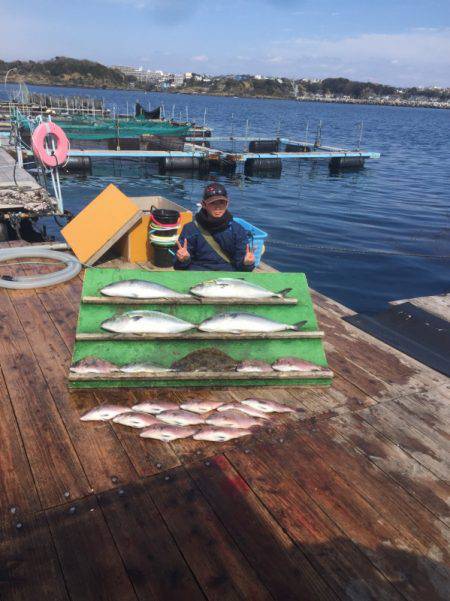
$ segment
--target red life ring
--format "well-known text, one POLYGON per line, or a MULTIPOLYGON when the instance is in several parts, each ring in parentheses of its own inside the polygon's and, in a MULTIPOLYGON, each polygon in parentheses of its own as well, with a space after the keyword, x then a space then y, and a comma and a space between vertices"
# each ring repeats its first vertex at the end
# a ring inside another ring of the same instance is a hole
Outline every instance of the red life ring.
POLYGON ((65 163, 68 157, 69 145, 68 139, 62 128, 50 121, 39 124, 32 134, 32 148, 34 153, 39 159, 42 164, 48 167, 56 167, 65 163), (49 148, 45 138, 51 133, 55 142, 55 150, 49 148))

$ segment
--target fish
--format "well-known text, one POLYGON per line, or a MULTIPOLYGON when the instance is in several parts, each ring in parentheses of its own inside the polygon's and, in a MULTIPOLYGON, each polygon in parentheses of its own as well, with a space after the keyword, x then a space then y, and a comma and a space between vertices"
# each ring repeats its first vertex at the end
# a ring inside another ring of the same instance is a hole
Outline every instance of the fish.
POLYGON ((148 401, 146 402, 142 402, 132 406, 132 411, 142 412, 156 415, 165 411, 177 410, 180 406, 176 403, 168 401, 156 401, 154 402, 148 401))
POLYGON ((144 363, 133 363, 124 365, 120 367, 120 371, 126 373, 135 373, 146 372, 151 373, 164 372, 168 372, 172 371, 171 369, 158 365, 142 362, 144 363))
POLYGON ((88 356, 76 362, 70 366, 70 372, 78 374, 87 374, 92 373, 103 374, 117 372, 121 369, 118 366, 110 362, 94 356, 88 356))
POLYGON ((246 360, 241 363, 237 366, 236 371, 241 372, 272 372, 272 366, 268 363, 264 361, 258 360, 246 360))
POLYGON ((224 442, 233 439, 238 438, 252 434, 251 430, 245 429, 241 429, 222 427, 206 427, 193 435, 193 440, 198 440, 218 442, 224 442))
POLYGON ((228 355, 218 349, 211 347, 200 349, 198 349, 189 353, 172 364, 172 369, 179 371, 235 371, 238 362, 228 355))
POLYGON ((323 370, 323 367, 307 361, 294 357, 284 357, 279 359, 272 364, 272 368, 277 371, 285 372, 296 371, 312 371, 314 372, 323 370))
POLYGON ((151 438, 165 442, 169 442, 177 439, 190 437, 196 433, 198 429, 193 427, 183 426, 185 427, 159 423, 161 424, 156 424, 142 430, 139 435, 144 438, 151 438))
POLYGON ((141 428, 148 427, 155 424, 159 423, 157 419, 153 416, 147 413, 140 412, 134 411, 128 411, 128 412, 120 414, 113 418, 112 422, 135 428, 141 428))
POLYGON ((130 411, 130 407, 126 406, 106 404, 99 406, 95 407, 80 417, 80 421, 107 421, 119 415, 130 411))
POLYGON ((293 288, 287 288, 279 292, 273 292, 253 283, 240 278, 220 278, 203 282, 190 288, 190 293, 196 296, 207 298, 238 298, 247 299, 284 298, 293 288))
POLYGON ((221 313, 205 320, 198 327, 199 330, 207 332, 233 333, 237 334, 244 333, 254 333, 277 332, 287 330, 297 330, 308 322, 302 321, 292 325, 277 322, 267 318, 252 314, 244 313, 221 313))
POLYGON ((204 419, 197 414, 193 413, 189 411, 179 409, 176 410, 165 411, 161 413, 157 414, 157 418, 162 421, 171 425, 182 426, 195 425, 204 423, 204 419))
POLYGON ((216 409, 222 405, 222 401, 204 400, 190 400, 185 402, 180 405, 181 409, 189 411, 200 414, 206 413, 216 409))
POLYGON ((101 327, 106 330, 117 333, 134 334, 148 333, 163 334, 177 334, 192 329, 195 325, 178 318, 169 314, 157 311, 145 310, 138 310, 136 311, 131 311, 116 315, 102 322, 101 327))
POLYGON ((189 294, 180 293, 160 284, 149 281, 137 279, 131 279, 114 282, 109 284, 100 290, 100 294, 111 297, 119 297, 135 299, 178 298, 192 298, 189 294))
POLYGON ((252 427, 261 425, 262 421, 253 417, 244 414, 238 411, 229 410, 213 414, 205 419, 206 424, 219 427, 234 428, 242 428, 247 429, 252 427))
POLYGON ((280 413, 295 412, 294 410, 282 404, 270 400, 251 398, 251 399, 242 400, 242 404, 253 408, 266 413, 278 412, 280 413))
POLYGON ((240 411, 248 415, 266 420, 269 419, 268 415, 249 406, 238 403, 232 403, 223 405, 216 410, 220 412, 234 410, 240 411))

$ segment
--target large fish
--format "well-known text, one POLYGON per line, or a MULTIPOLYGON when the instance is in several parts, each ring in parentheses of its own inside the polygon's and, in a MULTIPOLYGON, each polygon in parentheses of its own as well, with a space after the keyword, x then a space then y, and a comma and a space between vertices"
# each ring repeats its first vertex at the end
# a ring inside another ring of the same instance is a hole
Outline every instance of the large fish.
POLYGON ((83 415, 79 420, 86 421, 107 421, 119 415, 130 411, 130 407, 126 406, 107 404, 103 404, 105 405, 95 407, 83 415))
POLYGON ((100 290, 101 294, 112 297, 121 297, 135 299, 178 298, 190 298, 190 295, 180 293, 160 284, 144 280, 134 279, 118 281, 106 286, 100 290))
POLYGON ((246 360, 241 363, 237 366, 236 371, 245 373, 248 372, 260 372, 258 373, 267 372, 272 372, 272 366, 268 363, 264 361, 249 359, 251 360, 246 360))
POLYGON ((302 326, 306 324, 305 320, 292 325, 277 322, 267 318, 252 314, 244 313, 221 313, 205 320, 198 327, 198 329, 206 332, 229 333, 239 334, 242 333, 268 333, 289 330, 297 330, 302 326))
POLYGON ((176 403, 168 401, 156 401, 154 402, 148 401, 146 402, 142 402, 138 404, 131 406, 133 411, 149 413, 150 414, 156 415, 165 411, 177 410, 180 406, 176 403))
POLYGON ((264 413, 269 413, 276 412, 280 413, 295 412, 294 410, 282 404, 269 400, 254 398, 242 400, 242 404, 253 408, 264 413))
POLYGON ((120 371, 126 373, 142 373, 140 372, 149 373, 168 372, 173 371, 169 368, 168 368, 150 363, 142 362, 144 363, 133 363, 125 365, 120 368, 120 371))
POLYGON ((106 330, 117 333, 132 334, 142 334, 146 333, 165 334, 177 334, 191 329, 196 326, 190 323, 169 314, 157 311, 143 310, 124 312, 102 322, 101 327, 106 330))
POLYGON ((294 357, 285 357, 279 359, 272 364, 272 368, 277 371, 284 372, 298 371, 302 372, 309 371, 316 372, 324 370, 322 367, 313 363, 294 357))
POLYGON ((229 410, 213 414, 205 419, 206 424, 219 427, 234 428, 242 428, 247 429, 252 427, 261 425, 262 421, 245 414, 238 411, 229 410))
POLYGON ((135 428, 141 428, 148 427, 155 424, 159 423, 155 416, 146 413, 133 411, 128 411, 128 412, 120 414, 113 418, 112 422, 135 428))
POLYGON ((250 435, 252 432, 247 429, 241 429, 221 427, 207 427, 193 435, 193 440, 199 440, 217 442, 222 442, 241 437, 250 435))
POLYGON ((273 297, 284 298, 292 289, 288 288, 279 292, 272 292, 258 285, 242 279, 236 278, 220 278, 213 280, 206 281, 191 287, 190 292, 194 295, 205 298, 231 298, 254 299, 275 298, 273 297))
POLYGON ((178 410, 165 411, 161 413, 157 414, 157 418, 162 421, 171 425, 182 426, 190 426, 204 423, 204 419, 200 415, 184 410, 178 410))
POLYGON ((70 371, 80 375, 92 373, 99 374, 105 374, 114 372, 118 372, 120 369, 118 366, 110 362, 94 356, 89 356, 78 361, 70 366, 70 371))
POLYGON ((170 442, 178 439, 190 437, 197 432, 197 428, 186 426, 178 426, 160 423, 144 429, 140 432, 140 437, 156 439, 165 442, 170 442))
POLYGON ((222 402, 218 401, 208 400, 188 400, 180 405, 181 409, 189 411, 200 414, 206 413, 216 409, 222 405, 222 402))

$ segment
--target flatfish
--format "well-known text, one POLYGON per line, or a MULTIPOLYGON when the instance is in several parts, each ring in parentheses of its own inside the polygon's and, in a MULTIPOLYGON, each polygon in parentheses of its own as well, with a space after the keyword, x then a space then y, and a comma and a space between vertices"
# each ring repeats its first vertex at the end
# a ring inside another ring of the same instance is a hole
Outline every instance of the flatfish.
POLYGON ((217 442, 223 442, 234 439, 250 435, 252 432, 247 429, 243 429, 220 427, 205 427, 205 428, 194 434, 193 437, 194 440, 199 440, 217 442))
POLYGON ((89 356, 78 361, 70 366, 70 372, 82 375, 83 374, 95 373, 96 374, 105 374, 114 372, 118 372, 120 369, 118 366, 110 362, 94 356, 89 356))
POLYGON ((139 311, 131 311, 116 315, 113 317, 102 322, 101 327, 106 330, 117 333, 132 334, 142 334, 146 333, 165 334, 177 334, 191 329, 196 326, 169 314, 157 311, 145 310, 139 311))
POLYGON ((128 412, 120 414, 113 418, 112 422, 135 428, 141 428, 148 427, 155 424, 159 423, 156 417, 147 413, 132 411, 128 411, 128 412))
POLYGON ((220 279, 209 280, 193 286, 189 291, 194 295, 205 298, 239 298, 246 299, 283 298, 293 289, 288 288, 279 292, 272 292, 258 285, 239 278, 218 278, 220 279))
POLYGON ((130 411, 130 407, 126 406, 106 404, 99 406, 95 407, 80 417, 80 421, 107 421, 119 415, 130 411))
POLYGON ((140 437, 154 439, 166 442, 170 442, 175 440, 189 437, 193 435, 197 432, 197 428, 186 426, 178 426, 160 423, 161 424, 156 424, 144 429, 140 433, 140 437))
POLYGON ((175 361, 172 365, 172 369, 179 371, 235 371, 238 362, 225 353, 215 348, 211 347, 193 351, 179 360, 175 361))
POLYGON ((296 331, 308 322, 302 321, 292 325, 277 322, 267 318, 252 314, 244 313, 220 313, 202 322, 198 327, 200 331, 219 333, 232 333, 236 334, 245 333, 269 333, 290 330, 296 331))
POLYGON ((149 299, 172 298, 176 299, 183 298, 190 298, 190 295, 177 292, 163 285, 153 282, 137 279, 130 279, 111 283, 100 290, 101 294, 111 297, 118 297, 136 299, 149 299))

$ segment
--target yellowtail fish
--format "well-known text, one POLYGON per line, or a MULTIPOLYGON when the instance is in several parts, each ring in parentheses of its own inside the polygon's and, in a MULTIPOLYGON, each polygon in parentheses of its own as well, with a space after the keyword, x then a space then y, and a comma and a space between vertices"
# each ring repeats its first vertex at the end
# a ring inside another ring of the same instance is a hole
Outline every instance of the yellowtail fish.
POLYGON ((144 280, 134 279, 128 279, 111 283, 100 290, 101 294, 106 296, 136 299, 177 298, 191 298, 190 295, 180 293, 160 284, 144 280))
POLYGON ((274 401, 254 398, 250 399, 242 400, 242 404, 253 408, 264 413, 270 413, 274 412, 283 413, 291 412, 295 413, 294 410, 282 404, 278 403, 274 401))
POLYGON ((130 407, 126 406, 107 404, 95 407, 83 415, 80 419, 82 421, 107 421, 119 415, 130 411, 130 407))
POLYGON ((205 298, 231 298, 254 299, 275 298, 273 297, 284 298, 292 289, 288 288, 279 292, 273 292, 251 282, 238 278, 221 278, 203 282, 192 287, 189 291, 194 295, 205 298))
POLYGON ((152 402, 148 401, 146 402, 142 402, 132 406, 132 411, 143 412, 156 415, 165 411, 175 410, 179 408, 179 405, 176 403, 168 401, 156 401, 152 402))
POLYGON ((118 372, 120 368, 116 365, 110 362, 94 356, 89 356, 78 361, 70 366, 70 370, 72 373, 81 374, 79 375, 93 373, 98 374, 105 374, 114 372, 118 372))
POLYGON ((161 413, 157 414, 157 418, 162 421, 171 425, 181 426, 194 425, 200 424, 204 423, 204 419, 197 414, 187 411, 178 409, 180 410, 165 411, 161 413))
POLYGON ((234 439, 250 435, 252 432, 246 429, 241 429, 221 427, 206 427, 192 436, 194 440, 199 440, 217 442, 223 442, 234 439))
POLYGON ((216 409, 222 405, 221 401, 203 400, 191 400, 183 402, 180 406, 182 409, 189 411, 200 414, 206 413, 216 409))
POLYGON ((228 333, 233 333, 237 334, 246 333, 266 333, 290 330, 296 331, 301 327, 306 324, 305 320, 292 325, 277 322, 267 318, 252 314, 244 313, 221 313, 205 320, 198 327, 199 330, 207 332, 228 333))
POLYGON ((176 334, 192 329, 195 325, 178 318, 169 314, 157 311, 143 310, 138 311, 130 311, 122 314, 118 314, 113 317, 102 322, 101 327, 106 330, 116 333, 141 334, 145 333, 176 334))
POLYGON ((193 435, 197 432, 197 429, 189 426, 178 426, 160 423, 161 424, 156 424, 144 429, 140 433, 140 437, 154 439, 166 442, 170 442, 175 440, 189 437, 193 435))
POLYGON ((128 411, 113 418, 112 422, 135 428, 141 428, 148 427, 155 424, 159 423, 156 417, 147 413, 132 411, 128 411))

